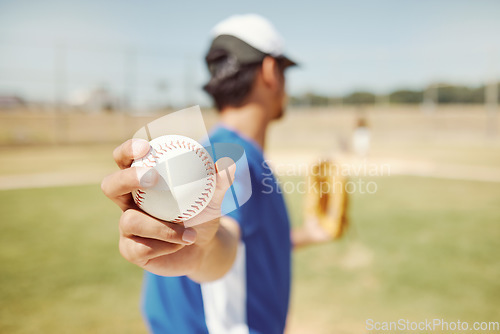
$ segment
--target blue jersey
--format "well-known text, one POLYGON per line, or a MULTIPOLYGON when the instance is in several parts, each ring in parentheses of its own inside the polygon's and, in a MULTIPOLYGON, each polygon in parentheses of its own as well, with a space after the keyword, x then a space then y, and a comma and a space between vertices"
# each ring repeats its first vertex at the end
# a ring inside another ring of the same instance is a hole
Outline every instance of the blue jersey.
MULTIPOLYGON (((264 159, 263 153, 256 143, 222 126, 218 126, 210 136, 211 144, 224 143, 233 143, 243 147, 248 163, 248 170, 251 182, 245 184, 240 173, 246 169, 238 166, 232 188, 226 193, 223 204, 223 212, 237 221, 241 230, 241 239, 234 264, 228 273, 222 278, 213 282, 199 284, 192 281, 187 277, 164 277, 145 272, 142 307, 144 316, 152 333, 249 333, 282 334, 285 328, 289 299, 291 272, 291 248, 289 220, 281 191, 264 159), (247 202, 230 212, 238 192, 245 191, 244 187, 251 187, 251 196, 247 202)), ((221 158, 216 150, 215 159, 221 158)))

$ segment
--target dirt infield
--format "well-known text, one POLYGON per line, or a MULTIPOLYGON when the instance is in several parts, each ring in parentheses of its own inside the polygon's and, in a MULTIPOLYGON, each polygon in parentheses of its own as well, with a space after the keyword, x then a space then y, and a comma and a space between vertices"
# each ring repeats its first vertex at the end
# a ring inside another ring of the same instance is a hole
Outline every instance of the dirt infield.
MULTIPOLYGON (((428 160, 416 160, 412 161, 392 158, 363 159, 349 158, 344 156, 342 162, 344 167, 353 171, 350 176, 354 178, 372 176, 390 176, 403 175, 427 177, 500 183, 500 167, 474 166, 460 164, 439 163, 428 160), (375 169, 381 170, 383 175, 373 175, 375 169)), ((0 176, 0 190, 76 185, 91 184, 97 184, 101 182, 103 177, 117 170, 111 161, 93 161, 96 163, 87 167, 81 165, 69 166, 62 170, 54 171, 47 170, 43 172, 29 171, 22 173, 7 173, 0 176)), ((268 161, 278 176, 282 175, 291 176, 305 176, 307 172, 307 165, 321 156, 305 152, 294 154, 276 152, 268 156, 268 161)))
MULTIPOLYGON (((365 164, 379 166, 386 165, 390 166, 390 175, 411 175, 491 182, 500 182, 500 134, 490 131, 495 128, 500 129, 500 120, 489 117, 482 106, 451 106, 439 108, 431 115, 422 113, 419 107, 368 108, 363 110, 354 108, 332 109, 290 109, 282 120, 272 125, 266 146, 267 158, 279 174, 294 168, 293 175, 301 175, 300 166, 323 157, 328 157, 343 163, 356 165, 365 164), (354 156, 351 149, 352 136, 357 117, 361 113, 366 114, 372 139, 370 152, 366 159, 354 156)), ((10 189, 98 183, 106 175, 116 170, 111 155, 113 148, 125 139, 130 138, 137 129, 161 115, 85 114, 63 115, 60 120, 52 113, 21 113, 0 113, 0 189, 10 189), (60 139, 66 144, 55 144, 60 139)), ((205 110, 204 117, 207 129, 217 122, 216 113, 212 110, 205 110)))

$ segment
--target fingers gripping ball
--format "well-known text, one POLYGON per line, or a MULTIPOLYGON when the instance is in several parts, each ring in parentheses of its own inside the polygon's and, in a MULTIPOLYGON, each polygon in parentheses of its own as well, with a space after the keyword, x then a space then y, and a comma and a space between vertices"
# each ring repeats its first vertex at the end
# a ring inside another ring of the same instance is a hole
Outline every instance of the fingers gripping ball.
POLYGON ((201 144, 190 138, 178 135, 166 135, 150 140, 151 150, 146 156, 133 162, 132 167, 148 167, 153 168, 161 175, 156 185, 150 188, 133 191, 132 195, 135 202, 142 210, 159 219, 176 222, 182 222, 194 217, 208 205, 215 191, 216 181, 214 164, 211 157, 201 144))

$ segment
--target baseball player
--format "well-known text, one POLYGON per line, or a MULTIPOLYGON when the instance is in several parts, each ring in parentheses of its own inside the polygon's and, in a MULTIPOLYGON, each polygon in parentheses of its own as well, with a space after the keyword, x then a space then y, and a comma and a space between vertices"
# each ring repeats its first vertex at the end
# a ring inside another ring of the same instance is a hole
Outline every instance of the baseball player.
POLYGON ((271 191, 262 182, 271 173, 263 157, 268 125, 282 116, 285 108, 285 70, 297 64, 284 55, 283 39, 269 21, 255 14, 233 16, 217 24, 212 31, 212 42, 205 59, 211 76, 204 89, 212 97, 220 115, 220 122, 210 134, 211 143, 235 143, 244 148, 249 166, 252 194, 249 200, 239 208, 220 218, 214 218, 213 212, 219 212, 225 205, 225 195, 231 184, 236 185, 239 181, 236 166, 221 166, 221 161, 217 162, 219 171, 226 167, 231 173, 217 173, 217 188, 210 204, 199 216, 208 222, 191 228, 178 224, 158 220, 137 209, 130 195, 134 189, 152 187, 159 177, 151 171, 139 171, 129 167, 132 161, 147 154, 150 145, 145 140, 129 140, 114 150, 114 157, 121 170, 103 179, 102 189, 123 211, 120 221, 120 253, 129 261, 145 269, 142 310, 149 329, 154 333, 284 333, 289 303, 291 272, 291 250, 300 246, 331 240, 330 236, 317 224, 308 223, 301 230, 292 230, 282 194, 278 185, 271 191))

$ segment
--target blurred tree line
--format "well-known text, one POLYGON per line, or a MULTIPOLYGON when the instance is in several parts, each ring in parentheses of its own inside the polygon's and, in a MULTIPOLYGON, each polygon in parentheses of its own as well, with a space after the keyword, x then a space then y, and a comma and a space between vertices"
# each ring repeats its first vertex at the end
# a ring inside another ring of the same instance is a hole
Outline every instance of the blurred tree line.
MULTIPOLYGON (((435 90, 432 95, 436 97, 437 101, 433 101, 442 104, 483 104, 485 101, 485 86, 473 87, 461 86, 442 84, 437 84, 426 88, 422 90, 397 90, 392 92, 388 95, 378 96, 376 94, 366 91, 358 91, 342 96, 329 96, 312 93, 308 93, 298 96, 291 96, 289 103, 293 106, 325 106, 339 104, 347 104, 351 105, 362 104, 374 104, 378 102, 401 104, 419 104, 423 102, 427 94, 431 90, 435 90)), ((500 83, 497 83, 498 89, 500 92, 500 83)), ((499 95, 499 104, 500 102, 500 93, 499 95)))

